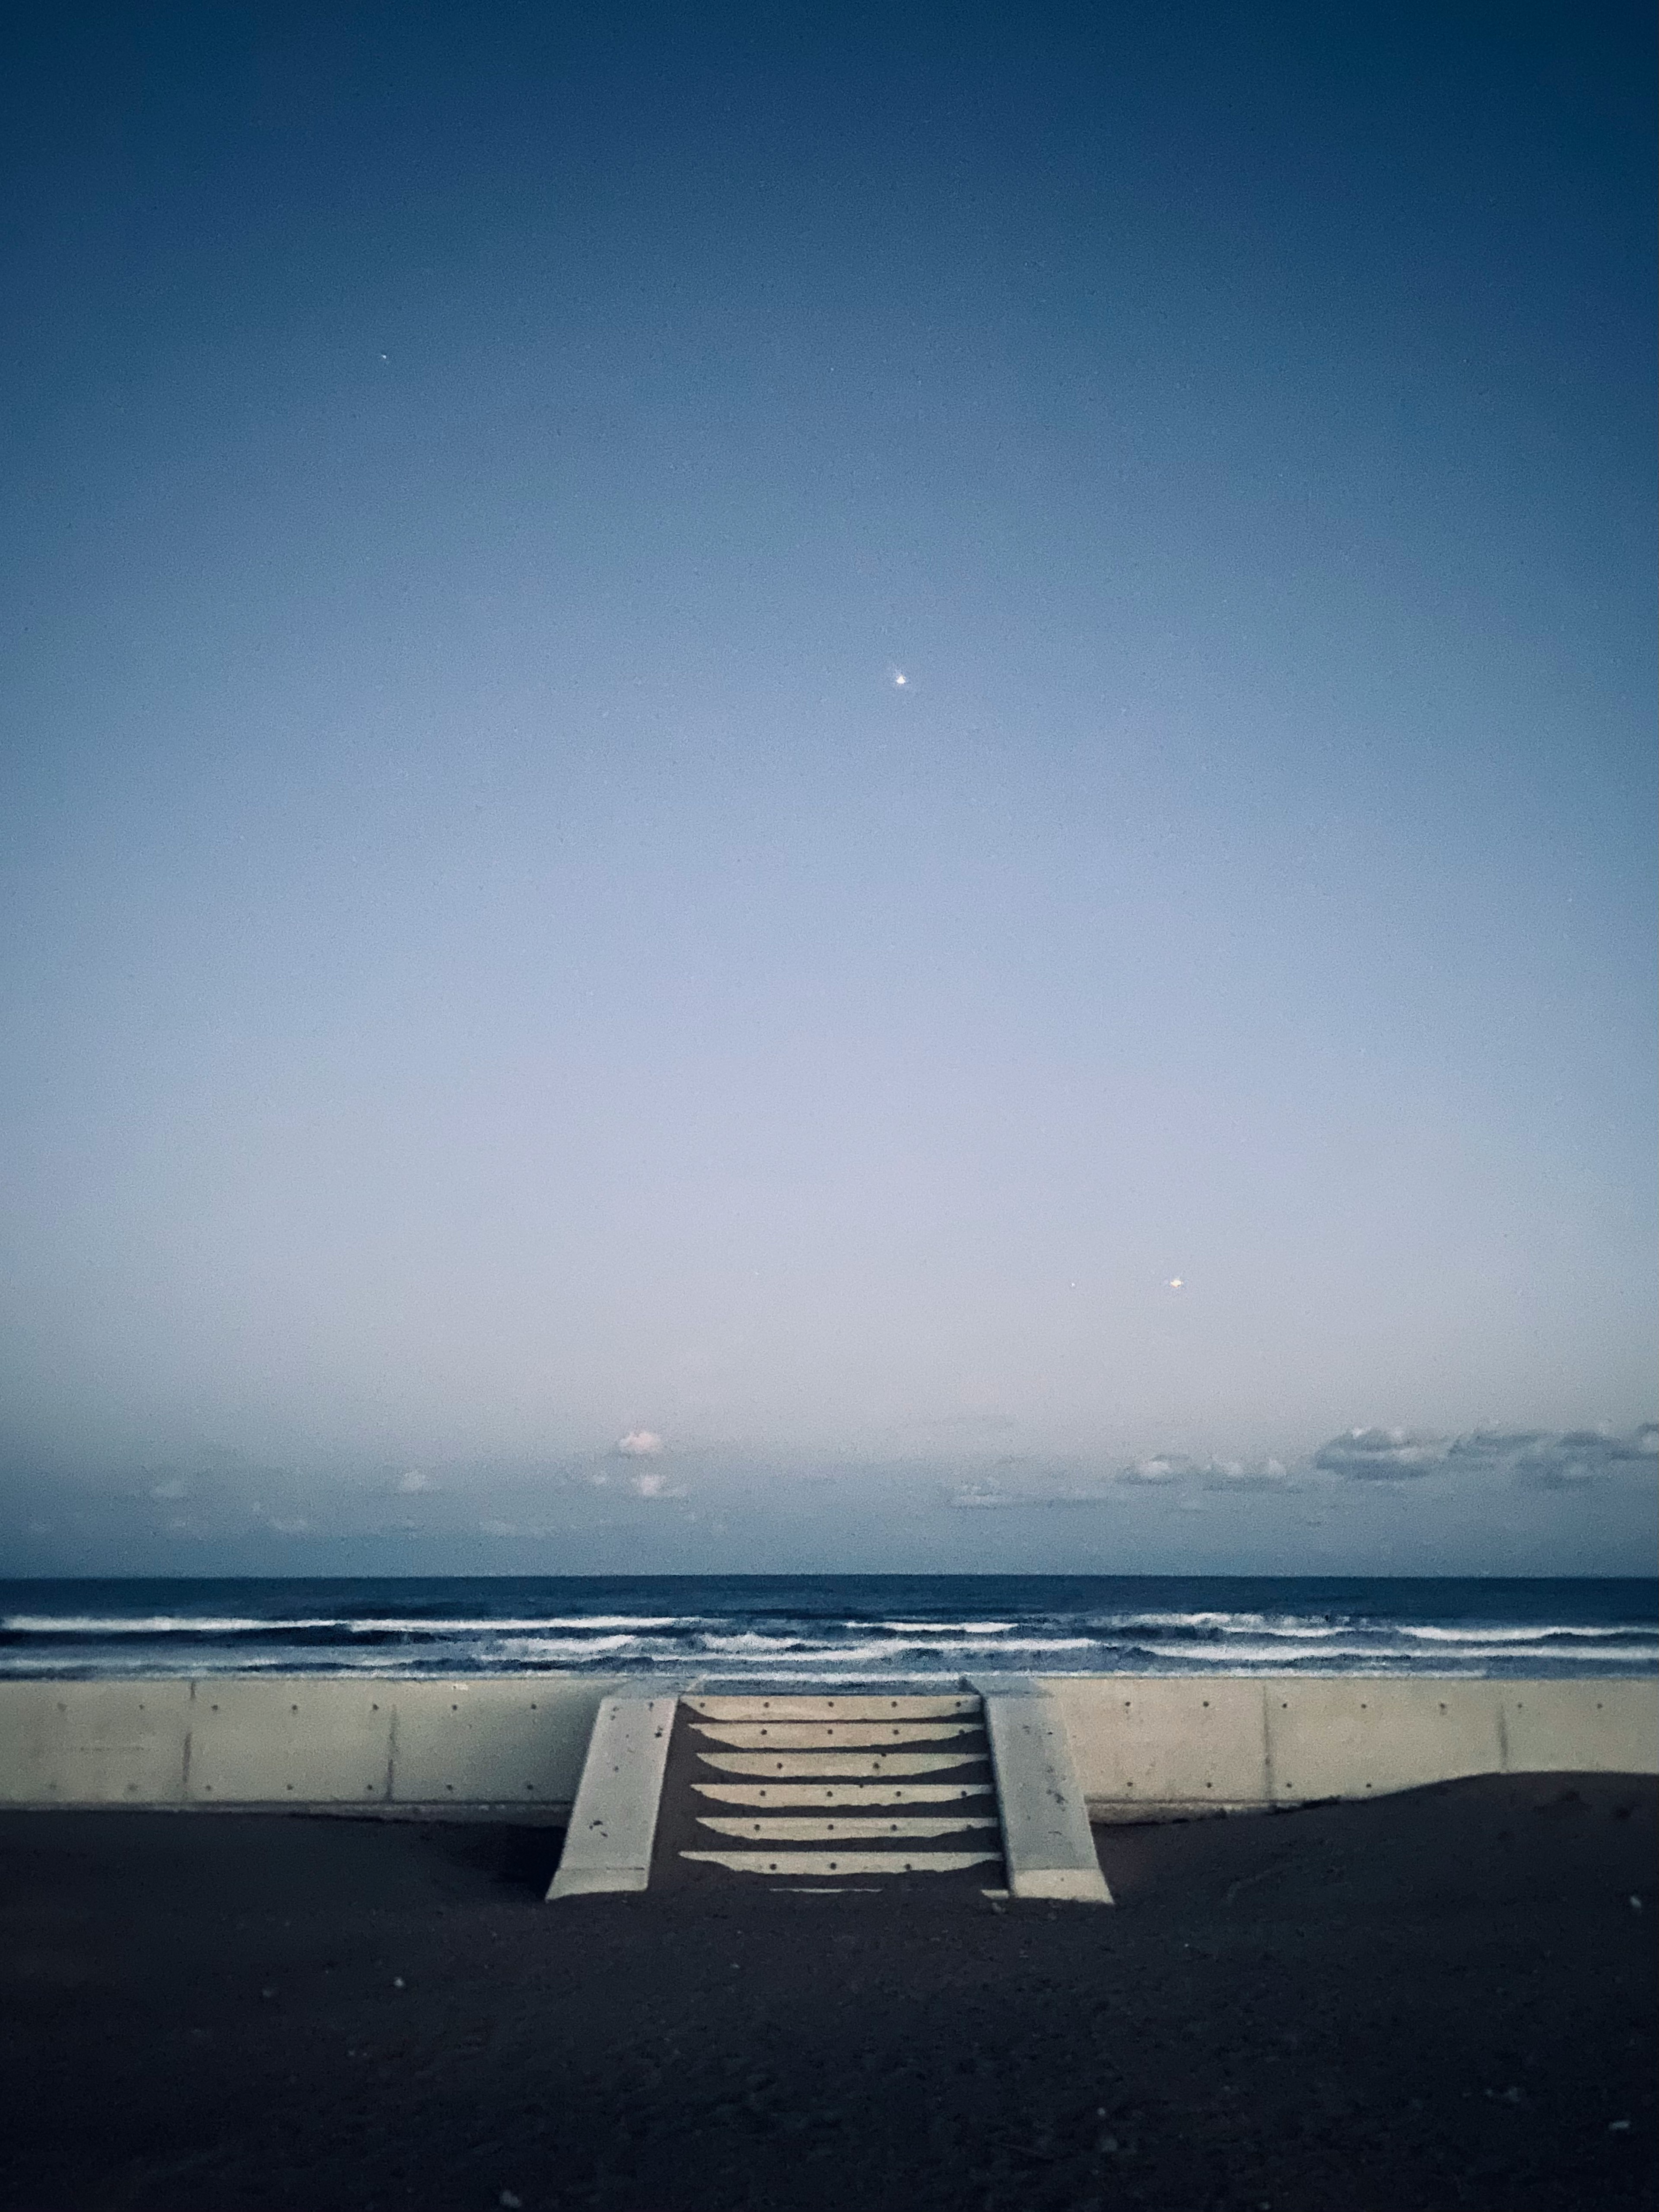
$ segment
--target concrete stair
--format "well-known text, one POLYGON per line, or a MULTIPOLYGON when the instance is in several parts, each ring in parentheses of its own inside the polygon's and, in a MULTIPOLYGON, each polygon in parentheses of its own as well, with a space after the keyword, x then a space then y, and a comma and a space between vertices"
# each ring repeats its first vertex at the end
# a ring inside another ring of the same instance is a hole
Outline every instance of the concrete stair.
POLYGON ((675 1744, 671 1749, 663 1808, 664 1843, 680 1865, 774 1885, 881 1885, 908 1877, 976 1874, 980 1883, 1002 1887, 1002 1848, 981 1701, 976 1696, 691 1696, 682 1698, 675 1744))
POLYGON ((868 1891, 914 1884, 1109 1904, 1059 1708, 1030 1683, 1000 1680, 988 1695, 975 1688, 927 1696, 880 1692, 818 1696, 762 1692, 605 1699, 596 1720, 562 1858, 549 1897, 660 1887, 759 1886, 795 1891, 868 1891))

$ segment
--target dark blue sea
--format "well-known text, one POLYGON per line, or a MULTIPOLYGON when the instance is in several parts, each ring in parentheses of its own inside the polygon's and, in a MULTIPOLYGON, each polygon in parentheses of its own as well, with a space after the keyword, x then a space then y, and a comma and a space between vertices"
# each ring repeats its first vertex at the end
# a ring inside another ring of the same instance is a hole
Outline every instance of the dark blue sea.
POLYGON ((585 1671, 673 1678, 720 1677, 820 1684, 880 1678, 937 1680, 970 1673, 1399 1674, 1474 1676, 1626 1675, 1659 1672, 1659 1579, 1371 1579, 995 1576, 828 1576, 0 1581, 0 1675, 100 1678, 279 1671, 404 1675, 585 1671))

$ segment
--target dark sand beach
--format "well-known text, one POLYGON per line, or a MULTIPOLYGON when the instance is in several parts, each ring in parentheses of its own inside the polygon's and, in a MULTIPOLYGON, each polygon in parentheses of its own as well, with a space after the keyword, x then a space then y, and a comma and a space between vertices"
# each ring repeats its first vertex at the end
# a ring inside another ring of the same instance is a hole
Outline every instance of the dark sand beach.
POLYGON ((1656 2200, 1656 1785, 1652 1778, 1559 1775, 1472 1779, 1362 1805, 1097 1832, 1117 1910, 994 1903, 973 1892, 783 1898, 697 1887, 546 1906, 540 1896, 559 1848, 556 1831, 281 1816, 25 1813, 0 1817, 7 2122, 0 2204, 41 2212, 241 2207, 731 2212, 736 2208, 1268 2208, 1268 2212, 1650 2206, 1656 2200))

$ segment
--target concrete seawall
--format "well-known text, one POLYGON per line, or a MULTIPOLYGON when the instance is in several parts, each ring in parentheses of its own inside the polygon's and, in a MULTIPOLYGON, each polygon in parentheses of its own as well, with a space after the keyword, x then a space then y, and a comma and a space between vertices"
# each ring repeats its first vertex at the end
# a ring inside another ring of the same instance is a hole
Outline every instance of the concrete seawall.
POLYGON ((1659 1680, 1576 1680, 1504 1681, 1352 1676, 1332 1678, 1093 1677, 1048 1679, 1043 1685, 1064 1711, 1079 1780, 1093 1820, 1141 1820, 1203 1808, 1261 1809, 1338 1797, 1359 1798, 1480 1773, 1565 1771, 1659 1771, 1659 1680))
MULTIPOLYGON (((307 1807, 378 1811, 517 1809, 520 1818, 562 1819, 574 1802, 593 1718, 605 1696, 649 1691, 641 1678, 551 1675, 432 1679, 266 1675, 179 1680, 0 1681, 0 1803, 14 1806, 307 1807)), ((1042 1685, 1060 1705, 1091 1818, 1132 1821, 1200 1810, 1259 1810, 1335 1797, 1361 1798, 1485 1771, 1659 1771, 1659 1680, 1476 1681, 1461 1678, 1046 1677, 1042 1685)))
POLYGON ((568 1813, 599 1701, 619 1686, 616 1677, 515 1676, 417 1680, 276 1674, 200 1679, 0 1682, 0 1802, 18 1805, 465 1807, 514 1805, 532 1813, 568 1813))

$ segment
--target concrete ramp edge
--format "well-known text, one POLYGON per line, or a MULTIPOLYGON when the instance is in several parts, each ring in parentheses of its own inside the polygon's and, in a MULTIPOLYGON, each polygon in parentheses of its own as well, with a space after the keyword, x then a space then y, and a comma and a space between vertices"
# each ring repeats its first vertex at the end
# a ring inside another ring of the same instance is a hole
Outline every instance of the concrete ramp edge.
POLYGON ((1036 1684, 1024 1681, 1017 1686, 986 1685, 983 1706, 1000 1812, 1008 1887, 1015 1898, 1110 1905, 1113 1901, 1096 1852, 1085 1799, 1076 1771, 1063 1710, 1036 1684))
POLYGON ((550 1902, 580 1894, 641 1892, 648 1884, 664 1776, 678 1698, 665 1696, 653 1698, 607 1698, 601 1703, 593 1726, 561 1861, 547 1893, 550 1902))

